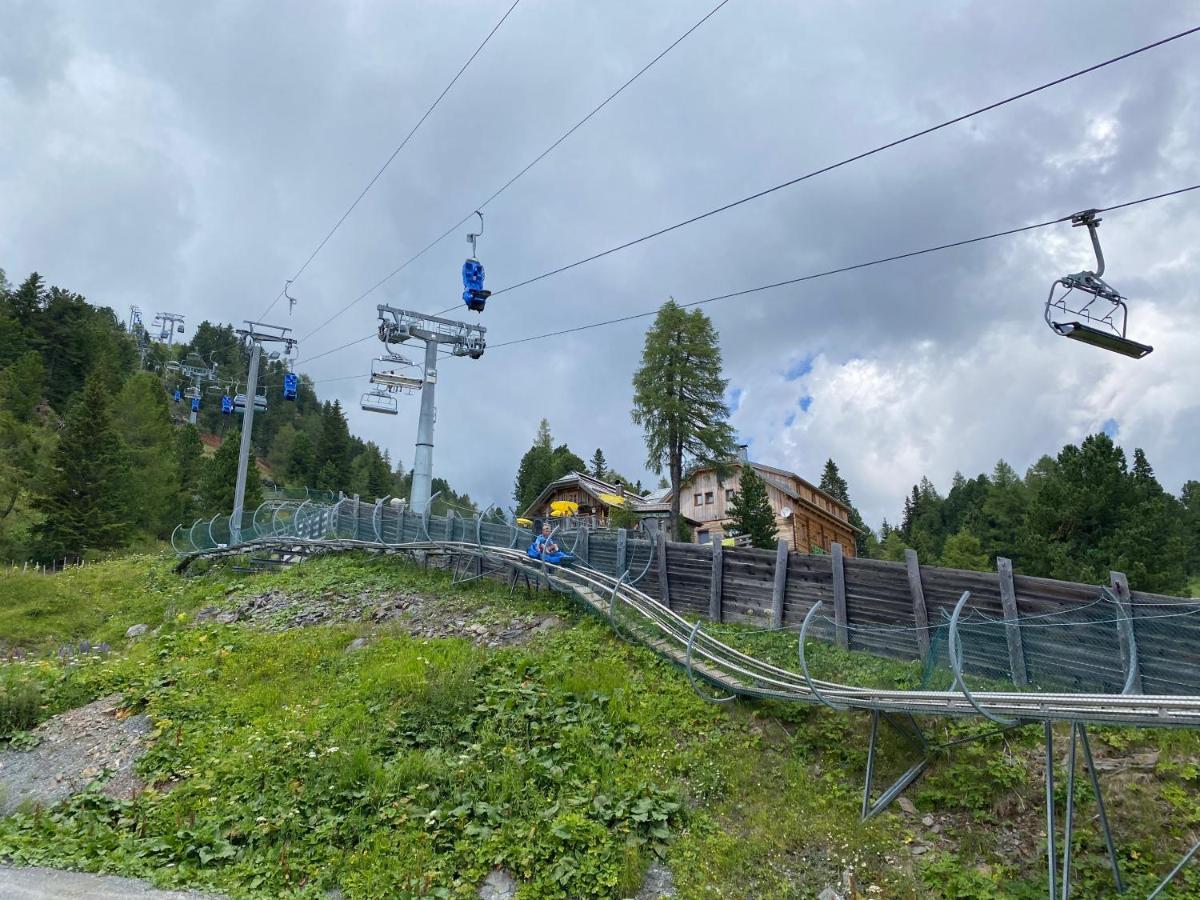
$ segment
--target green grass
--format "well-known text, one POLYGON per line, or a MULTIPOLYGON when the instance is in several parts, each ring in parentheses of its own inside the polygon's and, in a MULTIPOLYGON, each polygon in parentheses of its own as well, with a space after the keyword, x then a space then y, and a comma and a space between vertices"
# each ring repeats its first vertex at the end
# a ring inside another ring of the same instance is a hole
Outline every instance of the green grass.
MULTIPOLYGON (((317 897, 335 885, 349 897, 469 897, 492 866, 505 865, 523 881, 522 898, 632 896, 656 855, 671 865, 681 898, 808 898, 849 875, 861 897, 1037 897, 1043 894, 1039 752, 1035 728, 945 750, 907 796, 946 823, 948 838, 917 859, 908 848, 926 829, 894 808, 865 825, 857 820, 866 750, 866 717, 795 704, 741 702, 718 707, 695 696, 682 673, 561 600, 478 582, 453 590, 445 573, 425 572, 391 559, 313 559, 285 573, 247 578, 215 573, 203 579, 177 579, 162 559, 121 560, 35 581, 45 612, 33 598, 10 605, 30 579, 0 581, 0 627, 34 649, 66 638, 100 640, 142 620, 162 631, 108 656, 7 664, 0 672, 0 712, 10 733, 54 712, 118 689, 152 720, 157 740, 138 768, 149 789, 121 802, 84 794, 51 810, 0 821, 0 859, 149 877, 162 885, 208 887, 239 897, 317 897), (344 652, 363 625, 323 626, 274 634, 241 626, 191 625, 190 611, 270 589, 351 596, 377 591, 421 592, 460 618, 552 611, 570 625, 524 646, 486 650, 459 639, 419 640, 385 629, 362 652, 344 652)), ((1154 772, 1106 776, 1109 803, 1129 879, 1143 896, 1200 829, 1200 741, 1194 733, 1096 729, 1092 741, 1099 756, 1125 756, 1157 746, 1162 760, 1154 772)), ((911 687, 923 676, 917 665, 815 646, 809 661, 823 677, 911 687)), ((1106 864, 1085 804, 1076 838, 1076 895, 1107 897, 1106 864)), ((794 636, 733 631, 743 647, 794 667, 794 636)), ((912 762, 906 746, 885 731, 877 785, 882 786, 912 762)), ((985 722, 923 722, 935 742, 990 731, 985 722)), ((1195 896, 1200 880, 1189 869, 1176 896, 1195 896)))

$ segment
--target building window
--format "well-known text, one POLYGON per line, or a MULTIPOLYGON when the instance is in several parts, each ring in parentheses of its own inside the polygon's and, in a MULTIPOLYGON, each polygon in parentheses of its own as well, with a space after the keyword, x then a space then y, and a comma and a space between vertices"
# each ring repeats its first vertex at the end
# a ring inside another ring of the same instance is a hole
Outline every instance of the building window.
POLYGON ((712 536, 709 532, 703 531, 699 533, 699 544, 706 544, 711 543, 712 536))
POLYGON ((732 489, 725 489, 725 499, 727 503, 732 503, 734 497, 735 491, 732 489))
POLYGON ((698 506, 702 505, 703 499, 701 493, 695 493, 694 496, 694 505, 698 506))
POLYGON ((711 491, 705 493, 704 500, 705 505, 711 505, 714 501, 714 493, 711 491))

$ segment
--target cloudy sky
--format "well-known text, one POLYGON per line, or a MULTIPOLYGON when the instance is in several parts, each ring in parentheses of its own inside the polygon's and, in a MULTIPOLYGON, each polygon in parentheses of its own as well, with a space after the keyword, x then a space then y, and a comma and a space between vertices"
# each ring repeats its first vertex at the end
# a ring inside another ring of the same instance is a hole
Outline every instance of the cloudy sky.
MULTIPOLYGON (((509 6, 511 1, 139 4, 0 0, 0 264, 15 281, 33 270, 114 309, 172 310, 200 322, 259 316, 509 6)), ((1041 304, 1053 278, 1091 264, 1085 233, 1066 225, 705 306, 720 333, 734 422, 754 458, 816 478, 826 457, 837 459, 868 522, 896 518, 905 490, 925 473, 945 491, 953 473, 987 471, 1001 456, 1022 470, 1042 454, 1104 428, 1129 450, 1142 445, 1170 490, 1200 474, 1200 192, 1106 215, 1101 230, 1111 283, 1131 298, 1130 336, 1156 347, 1146 360, 1132 361, 1057 338, 1043 325, 1041 304)), ((491 289, 500 288, 1200 23, 1200 2, 815 3, 733 0, 490 205, 479 249, 491 289)), ((723 293, 1104 206, 1200 182, 1200 34, 493 300, 481 320, 493 343, 723 293)), ((709 10, 717 0, 594 3, 524 0, 292 288, 300 302, 291 318, 281 302, 268 318, 296 328, 306 358, 372 332, 379 302, 432 313, 456 302, 465 226, 324 328, 311 331, 472 210, 709 10)), ((646 479, 641 435, 630 422, 631 382, 646 320, 488 351, 480 361, 449 360, 440 367, 435 470, 479 500, 509 503, 515 466, 544 415, 558 438, 586 457, 599 445, 620 472, 646 479)), ((300 366, 350 410, 351 428, 411 463, 417 399, 397 418, 358 411, 374 341, 300 366)))

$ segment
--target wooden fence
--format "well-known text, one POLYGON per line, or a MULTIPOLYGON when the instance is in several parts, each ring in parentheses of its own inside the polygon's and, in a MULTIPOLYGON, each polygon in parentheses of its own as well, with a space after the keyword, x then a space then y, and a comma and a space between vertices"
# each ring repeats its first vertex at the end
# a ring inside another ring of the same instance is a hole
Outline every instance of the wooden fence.
POLYGON ((792 553, 782 541, 776 551, 657 541, 619 531, 593 531, 578 551, 591 566, 616 575, 628 569, 642 590, 684 615, 765 628, 798 628, 816 600, 824 604, 810 631, 843 647, 901 659, 947 660, 948 619, 964 591, 971 592, 960 631, 965 671, 1022 685, 1034 684, 1090 692, 1118 693, 1129 683, 1136 692, 1165 694, 1200 694, 1200 602, 1130 590, 1124 574, 1113 571, 1108 588, 1115 603, 1097 586, 1013 574, 1011 562, 1001 557, 996 572, 977 572, 921 565, 914 550, 906 550, 906 562, 849 558, 836 543, 830 556, 792 553))

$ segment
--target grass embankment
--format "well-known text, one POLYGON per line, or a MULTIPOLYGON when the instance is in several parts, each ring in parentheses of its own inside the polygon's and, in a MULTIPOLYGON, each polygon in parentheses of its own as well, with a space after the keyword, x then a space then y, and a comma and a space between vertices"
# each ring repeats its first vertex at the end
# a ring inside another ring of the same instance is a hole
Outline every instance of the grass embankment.
MULTIPOLYGON (((865 825, 857 822, 866 746, 866 717, 791 704, 741 702, 720 708, 696 698, 682 673, 554 597, 528 597, 482 581, 451 589, 448 577, 389 560, 319 559, 278 575, 177 579, 165 561, 142 558, 98 565, 62 575, 0 577, 0 636, 31 649, 54 649, 66 640, 110 641, 119 652, 6 664, 0 697, 11 730, 117 689, 151 718, 158 738, 138 767, 149 788, 126 801, 85 794, 48 812, 22 813, 0 823, 0 859, 148 876, 161 884, 212 887, 239 896, 317 896, 337 885, 348 897, 469 896, 493 865, 507 866, 524 884, 522 897, 632 896, 655 855, 666 858, 682 897, 809 897, 847 877, 864 897, 1038 897, 1044 894, 1040 751, 1029 729, 952 748, 910 792, 917 816, 893 809, 865 825), (405 590, 433 597, 459 619, 552 611, 571 625, 521 646, 484 648, 458 638, 413 639, 397 624, 378 628, 366 650, 344 652, 367 625, 328 625, 274 633, 238 625, 192 624, 194 610, 271 590, 352 597, 405 590), (162 628, 127 647, 122 635, 136 621, 162 628), (919 819, 928 812, 936 817, 937 833, 919 819)), ((1200 744, 1195 735, 1096 729, 1093 748, 1115 767, 1104 776, 1125 872, 1143 895, 1200 826, 1194 788, 1200 773, 1200 744)), ((814 646, 810 662, 824 676, 912 686, 921 676, 916 666, 814 646)), ((1077 896, 1102 896, 1112 891, 1082 776, 1074 882, 1077 896)), ((879 785, 910 764, 903 744, 888 734, 879 785)), ((934 740, 954 739, 989 730, 985 724, 928 722, 934 740)), ((769 634, 742 639, 782 654, 790 638, 769 634)), ((1189 871, 1179 897, 1200 883, 1189 871)))

